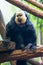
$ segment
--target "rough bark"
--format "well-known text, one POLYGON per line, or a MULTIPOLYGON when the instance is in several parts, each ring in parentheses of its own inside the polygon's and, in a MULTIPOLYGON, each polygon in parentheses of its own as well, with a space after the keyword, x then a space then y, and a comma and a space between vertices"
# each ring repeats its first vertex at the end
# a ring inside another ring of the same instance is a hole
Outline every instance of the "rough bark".
MULTIPOLYGON (((22 50, 15 50, 13 52, 11 52, 11 54, 9 54, 7 52, 5 53, 5 52, 3 52, 4 50, 2 50, 2 52, 0 51, 0 62, 5 62, 5 61, 13 61, 13 60, 18 60, 19 59, 20 60, 20 59, 31 59, 31 58, 35 58, 35 57, 42 57, 43 56, 43 47, 37 47, 37 48, 34 53, 31 51, 30 50, 24 50, 23 52, 22 50)), ((6 50, 7 51, 7 50, 6 50)))
POLYGON ((7 1, 20 8, 23 10, 24 10, 38 17, 43 19, 43 12, 36 10, 33 8, 32 8, 29 6, 17 0, 5 0, 7 1))
POLYGON ((34 0, 24 0, 34 5, 43 10, 43 4, 40 3, 34 0))

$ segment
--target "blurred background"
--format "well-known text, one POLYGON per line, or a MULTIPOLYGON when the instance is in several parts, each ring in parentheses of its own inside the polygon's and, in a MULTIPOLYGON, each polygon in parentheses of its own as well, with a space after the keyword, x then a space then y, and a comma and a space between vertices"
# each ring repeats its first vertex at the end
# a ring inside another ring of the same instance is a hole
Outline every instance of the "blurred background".
MULTIPOLYGON (((0 0, 0 9, 3 15, 4 20, 5 24, 6 25, 10 20, 14 13, 18 11, 20 11, 22 10, 17 7, 9 3, 4 0, 0 0)), ((33 24, 36 30, 37 38, 37 45, 41 45, 39 44, 43 45, 43 19, 36 17, 33 15, 29 13, 28 12, 30 20, 33 24)), ((31 4, 24 1, 24 0, 21 2, 24 2, 26 4, 32 6, 30 7, 37 9, 35 10, 43 11, 43 10, 40 9, 36 7, 31 4)), ((6 63, 1 63, 0 65, 11 65, 10 62, 4 62, 6 63)), ((43 4, 43 0, 36 0, 39 2, 43 4)), ((39 61, 41 58, 34 58, 39 61)), ((0 33, 0 40, 2 40, 2 37, 0 33)))

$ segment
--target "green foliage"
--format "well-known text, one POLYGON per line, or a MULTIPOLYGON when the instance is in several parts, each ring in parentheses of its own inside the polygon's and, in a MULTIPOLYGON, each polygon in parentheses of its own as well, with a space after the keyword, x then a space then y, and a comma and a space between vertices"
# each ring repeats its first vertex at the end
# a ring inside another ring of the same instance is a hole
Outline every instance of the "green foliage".
POLYGON ((39 2, 43 4, 43 0, 39 0, 39 2))
POLYGON ((11 63, 9 62, 5 62, 0 65, 11 65, 11 63))

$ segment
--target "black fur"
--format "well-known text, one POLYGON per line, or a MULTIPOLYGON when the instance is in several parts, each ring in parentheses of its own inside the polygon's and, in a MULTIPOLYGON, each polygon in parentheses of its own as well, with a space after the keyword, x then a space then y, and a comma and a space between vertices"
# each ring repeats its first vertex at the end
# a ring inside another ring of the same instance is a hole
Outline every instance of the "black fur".
MULTIPOLYGON (((35 48, 36 44, 36 35, 35 30, 32 23, 30 22, 28 17, 27 13, 25 14, 27 19, 24 25, 21 27, 15 23, 15 14, 12 18, 11 21, 7 24, 6 29, 6 37, 10 39, 10 40, 15 42, 16 44, 16 49, 22 49, 26 48, 29 49, 27 48, 31 49, 35 48)), ((27 65, 27 62, 26 64, 27 60, 17 60, 17 65, 27 65)))

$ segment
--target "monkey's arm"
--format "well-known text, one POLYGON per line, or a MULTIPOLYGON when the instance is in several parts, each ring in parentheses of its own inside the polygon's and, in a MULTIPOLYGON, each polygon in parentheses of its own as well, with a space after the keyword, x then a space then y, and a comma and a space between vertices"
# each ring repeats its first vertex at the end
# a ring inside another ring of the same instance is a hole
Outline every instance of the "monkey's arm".
POLYGON ((26 46, 27 50, 29 47, 29 49, 34 51, 35 48, 36 50, 36 32, 32 24, 30 27, 30 30, 29 28, 27 32, 29 32, 28 35, 28 39, 29 37, 28 41, 28 45, 26 46))

